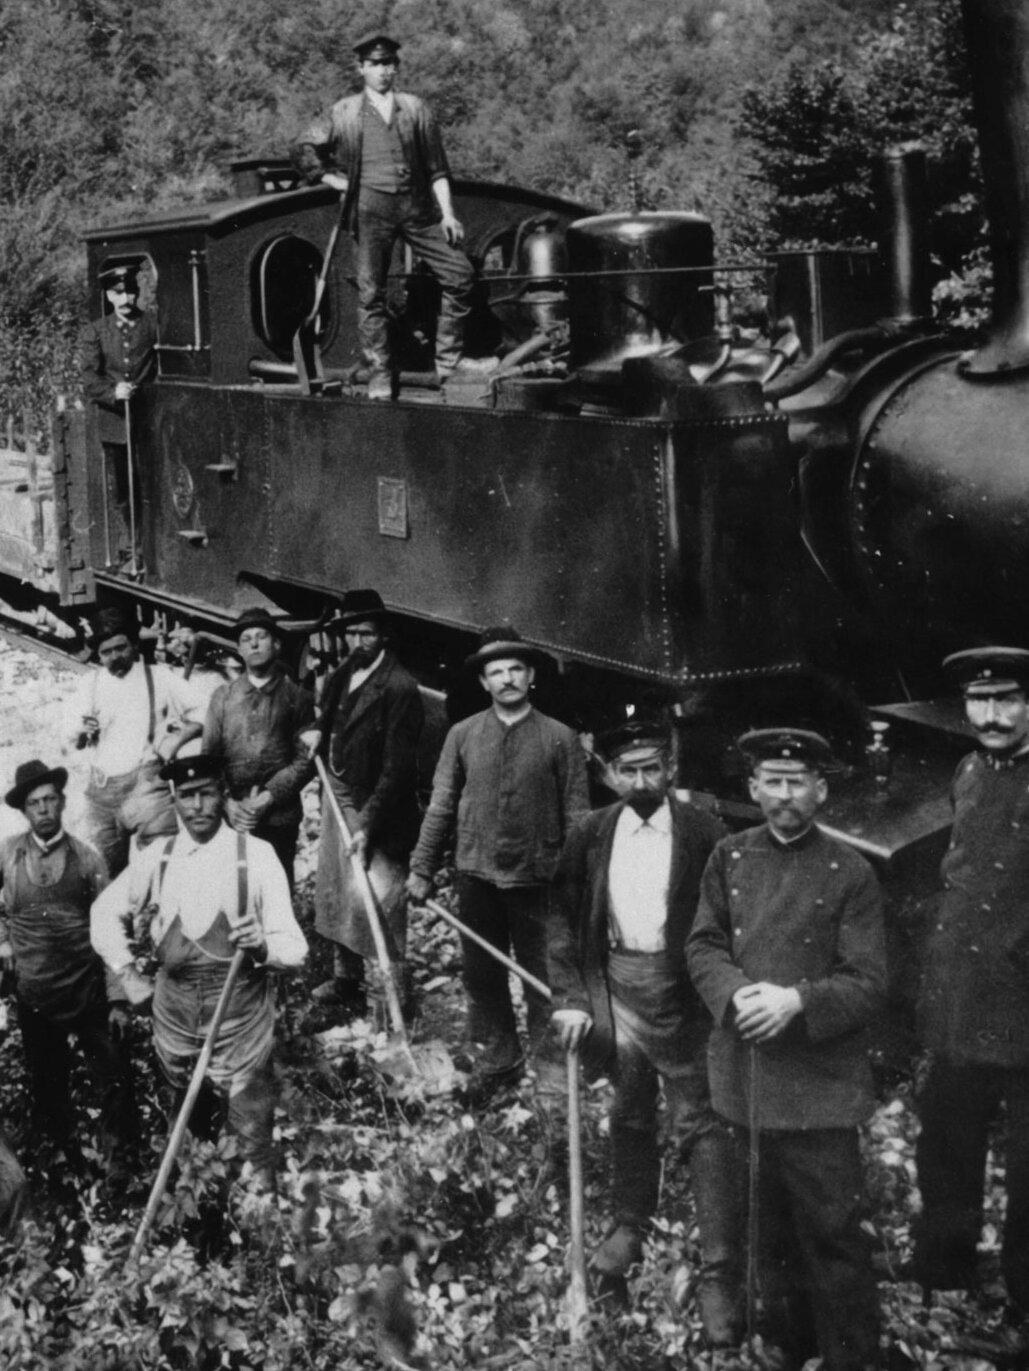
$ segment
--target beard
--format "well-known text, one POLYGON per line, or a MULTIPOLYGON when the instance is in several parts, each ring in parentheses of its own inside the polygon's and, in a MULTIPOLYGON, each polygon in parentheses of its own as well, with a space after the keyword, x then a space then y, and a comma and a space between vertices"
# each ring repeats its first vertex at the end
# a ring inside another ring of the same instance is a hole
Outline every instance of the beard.
POLYGON ((664 801, 664 795, 654 792, 633 792, 626 797, 626 804, 638 815, 645 820, 651 817, 661 806, 664 801))

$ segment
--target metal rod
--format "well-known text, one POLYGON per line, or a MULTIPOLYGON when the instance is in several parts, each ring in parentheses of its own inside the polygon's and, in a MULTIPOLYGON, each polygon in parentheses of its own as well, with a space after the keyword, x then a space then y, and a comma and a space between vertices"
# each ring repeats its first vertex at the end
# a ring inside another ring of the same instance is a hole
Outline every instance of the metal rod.
POLYGON ((137 554, 136 501, 133 443, 132 438, 131 397, 125 400, 125 431, 127 454, 128 480, 129 524, 131 553, 129 567, 129 574, 134 576, 138 573, 137 554))
POLYGON ((552 1000, 552 992, 544 983, 523 968, 483 937, 473 931, 436 901, 430 899, 425 901, 425 907, 433 914, 443 919, 463 935, 481 947, 509 970, 521 978, 524 982, 547 1000, 552 1000))

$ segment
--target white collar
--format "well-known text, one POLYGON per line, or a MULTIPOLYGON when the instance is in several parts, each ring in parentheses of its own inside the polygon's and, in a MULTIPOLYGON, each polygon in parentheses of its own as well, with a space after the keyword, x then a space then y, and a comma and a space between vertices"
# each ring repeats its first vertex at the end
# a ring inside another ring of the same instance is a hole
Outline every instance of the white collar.
POLYGON ((28 833, 42 853, 48 853, 57 847, 65 838, 65 832, 62 827, 58 832, 51 840, 47 841, 42 840, 30 829, 28 833))
POLYGON ((215 834, 205 842, 200 842, 191 835, 181 818, 177 815, 178 832, 173 855, 181 853, 188 855, 204 850, 210 850, 222 840, 225 834, 232 832, 224 818, 215 834))
POLYGON ((388 125, 391 120, 395 105, 395 92, 391 91, 384 94, 380 94, 366 87, 364 93, 374 108, 388 125))
POLYGON ((672 830, 672 820, 670 804, 667 797, 655 812, 644 820, 627 802, 624 809, 625 823, 627 831, 631 834, 635 834, 645 827, 649 828, 665 835, 670 835, 672 830))

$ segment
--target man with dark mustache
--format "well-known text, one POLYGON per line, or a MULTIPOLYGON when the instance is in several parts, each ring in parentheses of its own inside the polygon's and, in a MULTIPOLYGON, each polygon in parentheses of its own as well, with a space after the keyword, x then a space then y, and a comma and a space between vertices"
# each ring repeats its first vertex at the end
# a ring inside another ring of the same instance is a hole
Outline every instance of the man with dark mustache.
POLYGON ((712 1110, 707 1081, 706 1050, 711 1021, 685 974, 684 947, 696 907, 701 873, 724 828, 717 818, 675 795, 670 729, 661 722, 632 719, 597 741, 620 802, 585 816, 571 832, 554 881, 548 925, 548 964, 554 996, 553 1021, 566 1050, 583 1043, 599 1065, 614 1066, 615 1093, 610 1122, 614 1224, 591 1261, 605 1289, 621 1294, 618 1284, 642 1254, 642 1238, 658 1204, 661 1166, 657 1114, 659 1082, 664 1090, 668 1128, 676 1152, 688 1162, 700 1236, 701 1261, 695 1296, 707 1340, 712 1347, 732 1346, 741 1331, 739 1200, 729 1131, 712 1110))
POLYGON ((930 935, 918 1009, 921 1039, 933 1055, 918 1105, 922 1126, 916 1157, 924 1210, 916 1233, 915 1272, 924 1285, 932 1289, 971 1288, 977 1283, 976 1250, 982 1226, 983 1184, 991 1128, 1004 1104, 1007 1112, 1006 1178, 1007 1206, 1002 1264, 1009 1302, 1008 1325, 1025 1344, 1029 1317, 1029 841, 1029 650, 991 647, 964 651, 946 657, 943 667, 963 690, 965 712, 980 747, 960 762, 951 788, 955 823, 941 870, 945 892, 930 935))

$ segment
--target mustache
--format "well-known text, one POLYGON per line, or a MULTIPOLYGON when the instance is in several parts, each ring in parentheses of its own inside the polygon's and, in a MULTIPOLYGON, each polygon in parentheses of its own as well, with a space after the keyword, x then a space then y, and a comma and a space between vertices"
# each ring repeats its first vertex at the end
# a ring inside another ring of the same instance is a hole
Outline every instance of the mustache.
POLYGON ((973 725, 975 732, 980 734, 987 733, 996 733, 1008 735, 1012 734, 1016 731, 1013 726, 1006 725, 996 722, 991 722, 980 725, 973 725))

